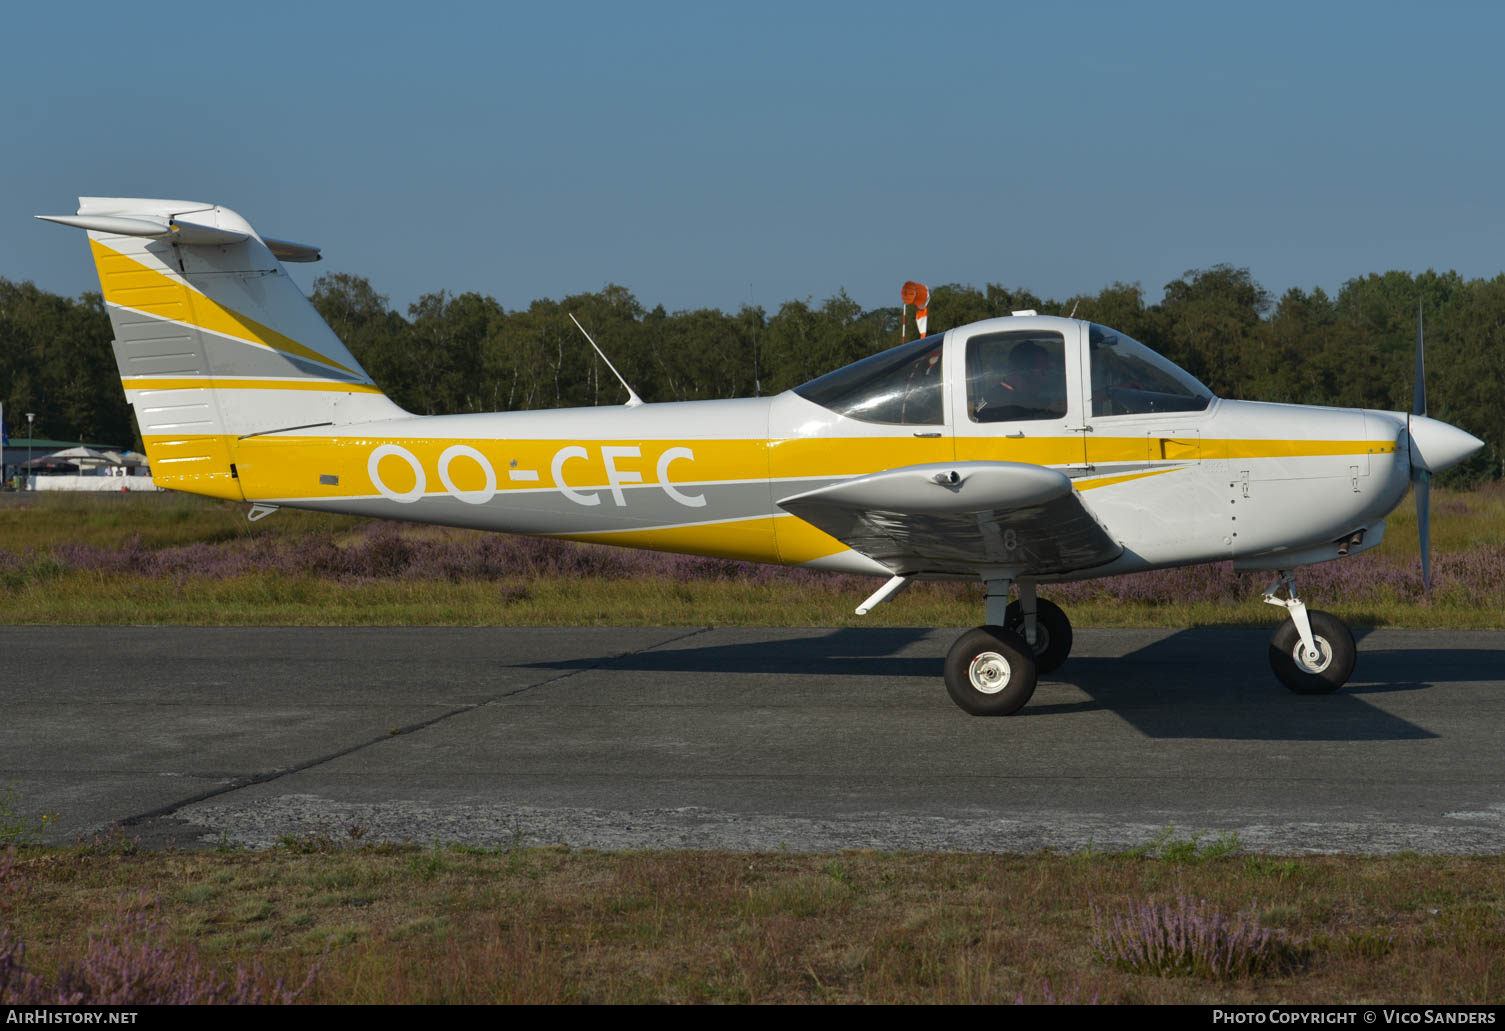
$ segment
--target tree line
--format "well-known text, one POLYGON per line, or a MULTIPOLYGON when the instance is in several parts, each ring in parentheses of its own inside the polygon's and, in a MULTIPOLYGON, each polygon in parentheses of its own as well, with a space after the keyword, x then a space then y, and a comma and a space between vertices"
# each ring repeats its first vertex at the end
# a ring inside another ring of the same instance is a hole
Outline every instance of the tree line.
MULTIPOLYGON (((645 401, 669 401, 773 394, 899 342, 901 308, 864 309, 843 292, 822 302, 789 300, 772 313, 749 305, 737 311, 647 309, 622 285, 507 310, 489 295, 441 292, 426 294, 401 314, 364 277, 333 273, 317 279, 311 300, 352 352, 398 405, 419 414, 515 410, 622 403, 626 394, 567 317, 573 312, 645 401)), ((1166 285, 1163 300, 1149 305, 1140 286, 1115 283, 1096 293, 1056 300, 1001 286, 944 285, 931 291, 930 328, 935 331, 1025 308, 1097 321, 1131 335, 1194 374, 1222 397, 1400 410, 1409 409, 1418 303, 1425 312, 1429 414, 1467 429, 1489 444, 1449 478, 1456 484, 1500 478, 1505 447, 1505 277, 1465 280, 1455 273, 1378 273, 1350 280, 1335 295, 1292 288, 1277 300, 1243 269, 1220 265, 1193 271, 1166 285)), ((110 348, 111 331, 99 294, 70 299, 0 278, 0 384, 10 434, 25 436, 25 411, 36 412, 36 436, 120 444, 138 440, 110 348)))

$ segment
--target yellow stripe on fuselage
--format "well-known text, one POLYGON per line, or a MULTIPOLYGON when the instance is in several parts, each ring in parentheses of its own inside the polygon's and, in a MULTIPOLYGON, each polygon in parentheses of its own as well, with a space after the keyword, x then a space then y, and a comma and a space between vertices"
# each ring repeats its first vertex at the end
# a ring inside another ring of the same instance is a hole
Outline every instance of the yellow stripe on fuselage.
MULTIPOLYGON (((649 529, 550 535, 564 539, 626 547, 762 562, 778 562, 782 560, 774 535, 774 519, 771 515, 755 518, 649 529)), ((825 554, 847 549, 845 545, 832 540, 834 547, 825 554)))
POLYGON ((1239 459, 1285 458, 1396 453, 1396 442, 1364 441, 1222 439, 1203 442, 1203 458, 1239 459))
MULTIPOLYGON (((554 474, 556 456, 565 448, 585 448, 584 457, 568 457, 558 467, 567 486, 600 489, 609 481, 601 448, 635 445, 640 455, 615 459, 615 467, 640 475, 642 484, 658 484, 657 465, 666 450, 689 447, 694 457, 673 460, 668 467, 670 481, 677 484, 850 477, 928 461, 940 461, 949 441, 884 438, 841 438, 821 440, 602 440, 297 436, 270 434, 241 439, 180 436, 146 438, 148 446, 220 440, 235 450, 246 497, 290 499, 378 495, 366 468, 373 448, 391 443, 410 450, 425 469, 428 493, 443 492, 436 466, 442 453, 457 445, 481 451, 494 470, 499 492, 515 489, 559 489, 554 474), (321 483, 320 477, 337 476, 338 487, 321 483)), ((1321 455, 1392 453, 1395 445, 1363 441, 1242 440, 1204 443, 1203 458, 1210 458, 1208 443, 1235 445, 1240 458, 1279 458, 1321 455)), ((1080 452, 1062 462, 1059 439, 1037 438, 1011 442, 996 459, 1052 466, 1080 460, 1080 452)), ((485 485, 485 472, 469 457, 451 459, 447 471, 458 490, 477 490, 485 485)), ((379 474, 392 490, 410 490, 416 481, 406 462, 390 456, 378 462, 379 474)), ((1085 482, 1082 486, 1107 486, 1166 470, 1138 471, 1085 482)), ((1144 461, 1144 440, 1123 437, 1125 461, 1144 461)))
MULTIPOLYGON (((956 437, 956 459, 960 461, 1013 461, 1045 465, 1069 465, 1087 460, 1094 463, 1143 462, 1150 456, 1150 439, 1158 443, 1163 438, 1139 436, 1093 436, 1084 444, 1081 436, 1020 438, 1000 437, 956 437)), ((1211 438, 1200 440, 1199 447, 1184 446, 1176 460, 1204 460, 1311 457, 1395 453, 1396 443, 1364 440, 1304 440, 1211 438)), ((1169 456, 1154 454, 1156 460, 1169 456)))
MULTIPOLYGON (((765 481, 769 478, 766 440, 604 440, 600 441, 297 436, 270 434, 235 441, 239 473, 248 496, 286 499, 379 496, 371 475, 370 457, 375 447, 391 444, 409 451, 423 470, 426 494, 445 493, 438 462, 451 447, 473 449, 485 457, 498 491, 551 489, 606 490, 610 480, 603 448, 636 447, 638 456, 613 455, 611 464, 618 472, 641 477, 623 484, 662 484, 658 471, 668 450, 687 447, 694 457, 670 458, 663 478, 674 484, 715 482, 765 481), (560 458, 563 452, 577 448, 585 451, 560 458)), ((486 470, 470 455, 456 455, 449 460, 444 471, 458 491, 481 491, 489 485, 486 470)), ((376 462, 375 472, 391 492, 401 493, 414 489, 418 478, 411 465, 399 455, 389 455, 376 462)))
POLYGON ((774 439, 767 442, 767 474, 776 479, 856 476, 909 465, 954 461, 957 457, 953 437, 807 437, 774 439))
POLYGON ((234 451, 234 437, 221 435, 143 436, 143 445, 147 455, 154 483, 165 488, 233 501, 254 500, 243 492, 240 481, 233 475, 234 451))
POLYGON ((181 378, 135 377, 121 378, 122 385, 127 390, 230 389, 329 391, 382 394, 380 388, 370 384, 311 379, 243 378, 215 377, 185 377, 181 378))
POLYGON ((1170 472, 1177 471, 1188 466, 1180 465, 1175 467, 1125 474, 1100 477, 1075 481, 1072 486, 1080 492, 1159 475, 1170 472))
POLYGON ((847 546, 804 520, 781 512, 765 517, 631 531, 607 531, 553 536, 583 542, 753 561, 798 565, 850 550, 847 546))
MULTIPOLYGON (((1067 436, 1006 437, 1008 436, 956 437, 956 461, 995 461, 1057 466, 1083 463, 1084 456, 1082 434, 1067 436)), ((1143 458, 1145 446, 1143 438, 1138 438, 1138 457, 1143 458)))

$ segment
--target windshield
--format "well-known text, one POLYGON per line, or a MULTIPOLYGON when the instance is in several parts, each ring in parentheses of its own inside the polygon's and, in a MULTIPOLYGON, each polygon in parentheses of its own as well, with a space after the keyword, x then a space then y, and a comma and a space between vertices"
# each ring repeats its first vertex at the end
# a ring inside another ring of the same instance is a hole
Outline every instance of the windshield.
POLYGON ((863 359, 794 388, 794 393, 849 418, 867 422, 891 424, 938 425, 944 424, 942 343, 944 335, 938 334, 906 343, 863 359))
POLYGON ((1213 396, 1209 389, 1189 374, 1139 342, 1108 328, 1093 323, 1089 332, 1089 357, 1091 376, 1093 417, 1147 413, 1200 411, 1206 409, 1213 396))

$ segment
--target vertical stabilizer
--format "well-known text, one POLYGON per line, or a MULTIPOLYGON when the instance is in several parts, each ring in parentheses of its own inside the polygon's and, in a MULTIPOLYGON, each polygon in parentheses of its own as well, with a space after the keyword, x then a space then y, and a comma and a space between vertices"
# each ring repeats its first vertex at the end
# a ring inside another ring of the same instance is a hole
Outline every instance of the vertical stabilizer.
POLYGON ((235 441, 247 436, 287 429, 374 421, 406 414, 385 397, 284 271, 273 249, 293 260, 317 260, 317 249, 263 239, 241 216, 225 208, 196 202, 125 198, 81 198, 77 215, 49 217, 51 221, 86 229, 114 332, 114 348, 123 385, 135 412, 155 481, 169 488, 237 500, 243 499, 235 468, 235 441))

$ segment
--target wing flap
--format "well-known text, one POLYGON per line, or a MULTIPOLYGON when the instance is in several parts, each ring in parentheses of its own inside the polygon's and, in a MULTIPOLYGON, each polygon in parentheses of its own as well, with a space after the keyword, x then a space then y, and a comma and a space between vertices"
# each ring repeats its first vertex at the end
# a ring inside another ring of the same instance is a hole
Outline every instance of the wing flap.
POLYGON ((783 499, 778 505, 898 574, 976 575, 983 568, 1008 569, 1016 575, 1056 575, 1103 564, 1123 552, 1086 507, 1067 476, 1056 470, 1022 463, 964 462, 903 467, 838 483, 783 499))

